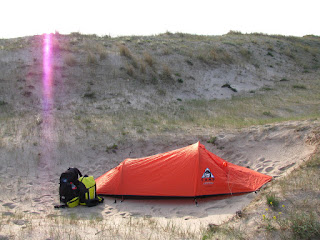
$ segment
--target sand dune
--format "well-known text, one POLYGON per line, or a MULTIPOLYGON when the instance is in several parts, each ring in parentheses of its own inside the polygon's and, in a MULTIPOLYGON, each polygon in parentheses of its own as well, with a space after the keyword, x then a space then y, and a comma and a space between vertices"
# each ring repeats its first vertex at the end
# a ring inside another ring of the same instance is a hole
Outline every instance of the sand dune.
MULTIPOLYGON (((29 169, 29 165, 22 168, 14 168, 2 163, 1 172, 2 196, 0 203, 1 215, 12 217, 8 224, 2 227, 1 232, 9 234, 16 230, 24 236, 23 228, 28 228, 30 223, 42 225, 37 233, 32 233, 33 239, 42 239, 47 233, 47 224, 55 226, 54 219, 60 216, 69 217, 75 215, 78 220, 97 218, 106 226, 112 225, 113 229, 121 229, 127 225, 129 221, 151 221, 164 229, 169 225, 179 227, 180 231, 199 233, 210 224, 219 224, 235 216, 236 212, 242 209, 252 201, 257 194, 253 193, 234 196, 210 197, 197 200, 199 205, 196 205, 193 199, 127 199, 123 200, 110 197, 105 197, 104 203, 96 207, 90 208, 80 206, 73 209, 65 209, 55 210, 53 206, 59 203, 58 184, 61 167, 51 168, 48 164, 39 165, 38 169, 29 169), (42 219, 52 219, 47 223, 41 223, 42 219), (35 170, 35 174, 25 174, 35 170), (15 217, 20 214, 19 220, 15 217), (16 176, 26 176, 17 178, 16 176)), ((308 141, 314 128, 319 127, 319 123, 315 121, 305 121, 301 122, 289 122, 237 130, 222 131, 217 134, 218 138, 215 145, 205 142, 206 136, 192 136, 182 139, 176 138, 173 143, 150 139, 147 144, 140 142, 133 143, 127 146, 120 146, 116 155, 106 154, 105 158, 97 156, 95 165, 92 170, 85 161, 80 162, 76 161, 71 162, 67 164, 77 167, 84 173, 93 174, 95 178, 112 168, 127 157, 149 155, 174 149, 199 140, 203 142, 208 150, 228 161, 272 176, 276 179, 285 175, 311 156, 316 147, 308 141), (109 155, 117 159, 111 165, 108 161, 109 155), (141 148, 140 144, 144 144, 144 148, 141 148)), ((92 239, 105 236, 102 230, 89 227, 79 231, 80 236, 85 236, 88 230, 92 239)), ((157 237, 160 239, 165 236, 158 232, 157 237)), ((119 237, 125 237, 119 231, 119 237)), ((146 228, 151 228, 149 224, 146 228)))

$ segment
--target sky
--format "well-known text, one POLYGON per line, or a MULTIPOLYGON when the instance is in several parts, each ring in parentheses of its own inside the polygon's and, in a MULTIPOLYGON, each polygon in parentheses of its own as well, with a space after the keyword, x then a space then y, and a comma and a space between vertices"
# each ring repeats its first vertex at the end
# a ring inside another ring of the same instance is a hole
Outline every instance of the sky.
POLYGON ((178 32, 202 35, 222 35, 227 33, 231 30, 246 33, 258 32, 268 34, 277 34, 291 36, 320 35, 320 0, 293 0, 289 1, 283 0, 154 0, 61 0, 1 0, 0 5, 0 38, 11 38, 58 32, 62 34, 67 34, 73 32, 79 32, 85 34, 96 34, 100 36, 109 35, 113 37, 132 35, 151 35, 163 33, 168 31, 174 33, 178 32))

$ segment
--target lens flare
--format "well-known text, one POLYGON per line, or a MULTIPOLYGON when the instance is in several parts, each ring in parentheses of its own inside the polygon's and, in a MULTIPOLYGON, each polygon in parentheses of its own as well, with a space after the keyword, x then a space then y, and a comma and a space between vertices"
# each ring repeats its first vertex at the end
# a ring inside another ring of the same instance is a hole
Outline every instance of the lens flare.
POLYGON ((51 105, 52 105, 52 34, 44 34, 43 37, 43 88, 43 108, 44 112, 49 110, 51 105))
MULTIPOLYGON (((43 63, 42 69, 43 73, 42 78, 42 119, 43 121, 41 125, 41 153, 39 153, 39 163, 41 179, 48 179, 52 173, 52 169, 54 168, 55 164, 55 140, 56 138, 54 128, 54 116, 53 107, 54 103, 53 94, 53 54, 52 39, 54 35, 52 34, 43 34, 42 49, 42 55, 43 63)), ((43 191, 47 191, 44 188, 43 191)))

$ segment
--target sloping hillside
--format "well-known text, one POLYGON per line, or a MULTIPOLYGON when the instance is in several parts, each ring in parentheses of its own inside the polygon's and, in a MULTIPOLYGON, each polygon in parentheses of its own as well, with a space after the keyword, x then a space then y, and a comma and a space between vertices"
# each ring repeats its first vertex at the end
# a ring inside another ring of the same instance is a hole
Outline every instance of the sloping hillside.
POLYGON ((200 141, 210 150, 229 161, 277 177, 285 175, 310 157, 319 141, 307 141, 319 127, 320 85, 320 38, 316 36, 294 37, 274 36, 233 32, 222 36, 200 36, 168 32, 157 36, 139 36, 112 38, 74 33, 69 35, 54 34, 11 39, 0 39, 0 183, 7 183, 0 199, 2 215, 0 227, 7 236, 17 236, 13 231, 19 232, 17 239, 32 235, 34 239, 53 238, 79 238, 87 236, 87 228, 75 233, 72 220, 83 220, 90 229, 91 239, 104 239, 105 225, 110 225, 111 236, 121 238, 134 234, 133 238, 140 239, 156 231, 155 239, 172 238, 199 238, 209 222, 220 223, 234 215, 237 209, 229 209, 229 203, 241 209, 253 199, 252 195, 212 202, 207 201, 196 211, 190 209, 192 202, 179 207, 165 203, 160 210, 151 202, 145 210, 138 203, 113 204, 114 199, 108 199, 103 206, 90 210, 100 223, 97 228, 88 226, 87 211, 69 209, 64 212, 54 212, 52 205, 58 201, 57 183, 60 173, 70 166, 78 167, 85 173, 98 177, 128 157, 141 157, 171 150, 200 141), (118 225, 127 225, 131 218, 140 228, 118 230, 118 225), (61 226, 64 220, 59 217, 69 220, 67 230, 61 226), (35 224, 41 226, 39 232, 32 231, 35 224), (16 224, 17 219, 24 221, 23 228, 16 224), (48 222, 40 222, 45 216, 49 216, 48 222), (173 226, 167 235, 168 226, 173 226), (227 211, 217 213, 218 209, 227 211), (189 233, 191 224, 194 229, 189 233), (78 217, 71 215, 80 213, 78 217))

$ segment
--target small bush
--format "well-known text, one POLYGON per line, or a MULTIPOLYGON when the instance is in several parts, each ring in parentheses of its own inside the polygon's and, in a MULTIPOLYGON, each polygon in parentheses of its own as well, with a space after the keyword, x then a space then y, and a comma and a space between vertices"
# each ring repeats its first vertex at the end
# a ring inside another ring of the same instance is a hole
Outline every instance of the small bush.
POLYGON ((75 66, 77 63, 77 61, 75 57, 73 56, 75 55, 69 54, 64 58, 64 63, 69 66, 75 66))
POLYGON ((161 96, 165 96, 166 94, 166 90, 164 89, 158 89, 157 92, 157 94, 161 96))
POLYGON ((273 115, 270 111, 266 111, 262 113, 263 115, 269 117, 273 117, 273 115))
POLYGON ((106 151, 108 154, 111 150, 113 153, 116 153, 117 148, 118 150, 118 145, 116 144, 112 144, 114 145, 108 146, 106 147, 106 151))
POLYGON ((167 81, 172 80, 172 73, 170 68, 166 65, 164 65, 163 68, 161 77, 163 81, 164 80, 167 81))
POLYGON ((262 90, 265 91, 272 91, 274 89, 270 87, 263 87, 262 90))
POLYGON ((274 57, 274 55, 270 52, 268 52, 267 55, 268 56, 274 57))
POLYGON ((95 50, 99 55, 100 60, 103 60, 107 58, 107 53, 106 49, 101 43, 97 43, 95 47, 95 50))
POLYGON ((144 61, 151 67, 155 66, 154 65, 154 61, 152 57, 149 53, 144 53, 144 61))
POLYGON ((93 92, 87 92, 89 93, 85 93, 83 97, 86 98, 94 99, 95 97, 95 93, 93 92))
POLYGON ((96 57, 95 54, 94 54, 91 52, 89 52, 87 58, 87 63, 90 64, 97 64, 98 62, 96 57))
POLYGON ((207 142, 208 143, 210 143, 214 145, 216 144, 217 138, 218 137, 214 136, 210 138, 207 142))
POLYGON ((105 51, 103 51, 99 53, 100 60, 103 60, 107 58, 107 52, 105 51))
POLYGON ((136 69, 140 68, 139 67, 139 61, 134 57, 132 57, 131 61, 130 61, 132 66, 136 69))
POLYGON ((119 48, 121 57, 122 56, 124 56, 130 59, 132 59, 132 54, 130 50, 124 45, 120 45, 119 48))
POLYGON ((241 55, 241 56, 247 60, 249 60, 251 57, 251 52, 247 49, 243 48, 239 51, 241 55))
POLYGON ((212 47, 214 48, 206 49, 205 49, 197 56, 199 60, 207 64, 219 63, 230 64, 234 61, 233 60, 232 58, 226 50, 220 48, 212 47))
POLYGON ((307 87, 303 85, 293 85, 293 88, 296 89, 304 89, 302 90, 307 89, 307 87))
POLYGON ((274 193, 270 194, 269 193, 266 197, 267 201, 267 204, 271 207, 278 208, 279 204, 279 201, 276 197, 274 193))
POLYGON ((280 81, 280 82, 284 82, 289 81, 288 79, 284 78, 283 77, 280 81))
POLYGON ((187 59, 187 60, 184 61, 190 66, 193 66, 194 65, 191 61, 187 59))
POLYGON ((146 72, 146 67, 145 63, 141 62, 140 63, 140 72, 143 74, 147 73, 146 72))
POLYGON ((230 30, 227 34, 228 35, 242 35, 241 31, 230 30))
POLYGON ((163 48, 163 55, 170 55, 172 53, 170 49, 169 48, 165 48, 164 50, 163 48))
POLYGON ((317 220, 313 213, 301 213, 299 214, 295 214, 291 216, 290 223, 291 221, 290 227, 292 231, 294 236, 298 239, 319 239, 320 237, 320 224, 317 220))
POLYGON ((128 65, 126 69, 127 74, 132 77, 134 74, 134 69, 132 65, 128 65))
POLYGON ((0 106, 3 106, 8 104, 8 103, 2 100, 0 100, 0 106))

